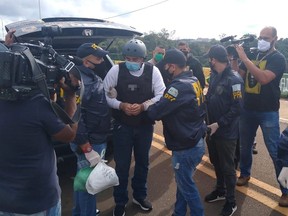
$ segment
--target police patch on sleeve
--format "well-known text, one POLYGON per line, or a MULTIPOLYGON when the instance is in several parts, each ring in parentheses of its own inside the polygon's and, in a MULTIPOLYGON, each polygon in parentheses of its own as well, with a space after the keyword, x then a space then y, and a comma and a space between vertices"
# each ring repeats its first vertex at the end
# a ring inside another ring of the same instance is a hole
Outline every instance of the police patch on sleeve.
POLYGON ((170 102, 175 101, 177 96, 178 96, 178 90, 174 87, 170 87, 168 91, 164 94, 164 98, 168 99, 170 102))
POLYGON ((234 84, 236 85, 232 85, 233 97, 235 99, 241 99, 242 98, 241 85, 242 84, 234 84))
POLYGON ((167 92, 168 93, 172 96, 176 98, 178 95, 178 90, 176 88, 172 87, 171 86, 167 92))

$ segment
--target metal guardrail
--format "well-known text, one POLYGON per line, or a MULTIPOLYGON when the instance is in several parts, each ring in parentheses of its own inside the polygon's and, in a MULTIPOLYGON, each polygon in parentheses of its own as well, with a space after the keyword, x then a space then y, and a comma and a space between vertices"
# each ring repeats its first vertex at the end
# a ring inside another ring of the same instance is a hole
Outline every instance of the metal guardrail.
POLYGON ((279 85, 281 92, 281 97, 283 97, 287 98, 288 96, 288 73, 284 73, 280 81, 280 85, 279 85))
MULTIPOLYGON (((284 73, 280 81, 280 85, 279 85, 281 92, 281 97, 284 98, 288 98, 288 72, 284 73)), ((206 79, 206 83, 208 84, 207 81, 209 80, 210 74, 210 68, 206 67, 203 67, 203 71, 206 79)))

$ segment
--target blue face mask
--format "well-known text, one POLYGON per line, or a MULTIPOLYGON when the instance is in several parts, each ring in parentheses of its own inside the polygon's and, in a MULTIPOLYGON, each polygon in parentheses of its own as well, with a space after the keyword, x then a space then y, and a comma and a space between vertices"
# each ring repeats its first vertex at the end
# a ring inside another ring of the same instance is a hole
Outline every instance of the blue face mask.
POLYGON ((141 66, 141 63, 136 62, 126 61, 125 64, 126 66, 129 71, 134 72, 140 70, 141 66))

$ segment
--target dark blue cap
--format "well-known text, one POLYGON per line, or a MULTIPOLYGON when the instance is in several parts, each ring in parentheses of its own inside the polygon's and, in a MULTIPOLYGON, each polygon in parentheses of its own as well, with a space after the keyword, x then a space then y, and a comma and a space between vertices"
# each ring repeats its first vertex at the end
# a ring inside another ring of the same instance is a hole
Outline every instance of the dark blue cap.
POLYGON ((86 44, 82 44, 77 50, 77 54, 76 55, 81 58, 88 57, 86 56, 93 55, 97 57, 103 57, 109 53, 109 52, 104 50, 99 46, 94 43, 84 43, 86 44))
POLYGON ((214 45, 209 49, 208 53, 205 54, 204 57, 211 58, 213 58, 219 61, 220 62, 225 63, 229 62, 228 57, 227 51, 224 46, 217 44, 219 45, 214 45))
POLYGON ((174 49, 169 49, 166 53, 164 57, 163 62, 165 64, 175 64, 179 66, 180 67, 185 67, 186 65, 186 61, 187 61, 185 56, 180 50, 173 48, 174 49))

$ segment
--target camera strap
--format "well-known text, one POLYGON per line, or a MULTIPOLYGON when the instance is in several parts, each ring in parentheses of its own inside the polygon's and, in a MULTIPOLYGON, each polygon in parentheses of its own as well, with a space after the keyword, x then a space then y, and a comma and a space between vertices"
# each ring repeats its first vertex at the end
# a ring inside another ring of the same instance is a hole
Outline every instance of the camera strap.
MULTIPOLYGON (((55 102, 50 99, 50 95, 47 84, 45 75, 42 71, 40 67, 37 63, 29 48, 25 46, 18 44, 13 44, 11 47, 15 50, 16 50, 22 53, 26 56, 30 63, 34 81, 37 83, 39 88, 44 95, 50 102, 50 104, 53 110, 58 117, 66 124, 71 124, 75 123, 79 121, 81 116, 81 106, 80 102, 77 106, 77 109, 72 119, 69 116, 64 109, 55 102)), ((81 93, 80 94, 80 100, 81 102, 81 97, 83 93, 81 93)), ((82 88, 81 87, 81 92, 82 92, 82 88)), ((77 70, 76 66, 75 69, 77 70)))

